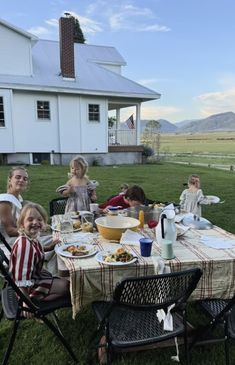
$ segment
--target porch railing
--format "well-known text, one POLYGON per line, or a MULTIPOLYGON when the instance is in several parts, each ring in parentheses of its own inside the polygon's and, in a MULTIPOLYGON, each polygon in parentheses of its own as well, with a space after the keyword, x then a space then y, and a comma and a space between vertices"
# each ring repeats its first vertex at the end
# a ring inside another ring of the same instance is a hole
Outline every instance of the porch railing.
POLYGON ((131 129, 129 130, 110 129, 108 132, 108 141, 109 145, 137 145, 136 130, 131 129))

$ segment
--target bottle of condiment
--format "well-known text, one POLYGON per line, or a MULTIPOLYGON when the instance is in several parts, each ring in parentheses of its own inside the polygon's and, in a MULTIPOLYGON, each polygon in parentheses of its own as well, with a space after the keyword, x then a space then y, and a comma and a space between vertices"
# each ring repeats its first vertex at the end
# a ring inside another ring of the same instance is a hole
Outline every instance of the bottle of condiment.
POLYGON ((140 223, 139 228, 142 228, 140 229, 144 228, 144 212, 145 211, 141 210, 139 212, 139 219, 140 223))

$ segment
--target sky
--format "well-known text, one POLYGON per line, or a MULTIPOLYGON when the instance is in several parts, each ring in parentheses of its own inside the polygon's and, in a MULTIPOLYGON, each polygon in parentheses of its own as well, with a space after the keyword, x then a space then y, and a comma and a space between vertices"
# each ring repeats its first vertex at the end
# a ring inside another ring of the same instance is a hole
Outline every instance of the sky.
POLYGON ((39 0, 0 0, 0 18, 37 36, 42 39, 58 40, 58 20, 66 11, 78 18, 87 44, 110 46, 115 47, 126 61, 122 75, 161 94, 160 100, 143 103, 141 110, 141 119, 165 119, 173 123, 185 120, 206 118, 211 115, 231 111, 235 112, 235 23, 234 19, 235 9, 235 0, 229 0, 93 0, 39 0))

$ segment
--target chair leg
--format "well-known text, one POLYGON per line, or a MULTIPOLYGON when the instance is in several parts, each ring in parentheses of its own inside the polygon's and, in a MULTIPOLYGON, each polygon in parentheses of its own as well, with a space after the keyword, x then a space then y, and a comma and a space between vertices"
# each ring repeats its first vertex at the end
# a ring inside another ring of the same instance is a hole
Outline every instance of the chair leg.
POLYGON ((4 355, 3 362, 2 360, 2 365, 7 365, 9 359, 14 343, 16 336, 17 330, 19 326, 20 321, 17 318, 14 322, 14 327, 13 325, 12 334, 9 343, 8 347, 4 355))
POLYGON ((228 326, 228 322, 226 317, 224 324, 224 334, 225 338, 224 339, 225 355, 225 361, 226 365, 230 365, 229 350, 229 341, 228 326))
POLYGON ((63 336, 61 331, 56 328, 53 324, 47 317, 43 316, 44 317, 40 317, 43 321, 49 328, 60 340, 74 361, 78 364, 78 360, 69 344, 68 343, 63 336))

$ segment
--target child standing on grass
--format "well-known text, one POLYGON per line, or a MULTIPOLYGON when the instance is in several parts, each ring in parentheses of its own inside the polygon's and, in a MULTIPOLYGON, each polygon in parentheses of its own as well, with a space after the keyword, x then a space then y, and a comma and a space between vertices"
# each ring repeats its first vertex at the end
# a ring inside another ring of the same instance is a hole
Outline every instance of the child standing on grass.
MULTIPOLYGON (((44 257, 44 252, 52 250, 57 242, 55 241, 43 247, 40 241, 40 233, 45 227, 47 220, 47 215, 44 209, 40 205, 32 203, 27 203, 22 210, 18 222, 19 236, 16 240, 12 248, 10 259, 10 271, 14 280, 20 289, 26 294, 40 301, 43 300, 48 301, 69 295, 69 284, 67 280, 62 278, 54 277, 47 271, 43 269, 44 257)), ((32 315, 28 313, 23 313, 29 318, 32 315)))
POLYGON ((81 156, 77 156, 71 160, 70 165, 70 172, 69 177, 71 178, 67 182, 63 187, 59 187, 56 191, 61 193, 63 196, 68 197, 65 212, 85 210, 90 211, 90 203, 94 203, 97 199, 96 192, 96 188, 99 184, 95 181, 89 181, 87 174, 88 168, 88 164, 86 160, 81 156))
POLYGON ((188 179, 188 188, 184 190, 181 194, 180 199, 180 206, 183 211, 192 213, 198 216, 201 216, 201 204, 209 204, 206 197, 204 196, 202 191, 200 188, 200 179, 198 175, 190 175, 188 179))

